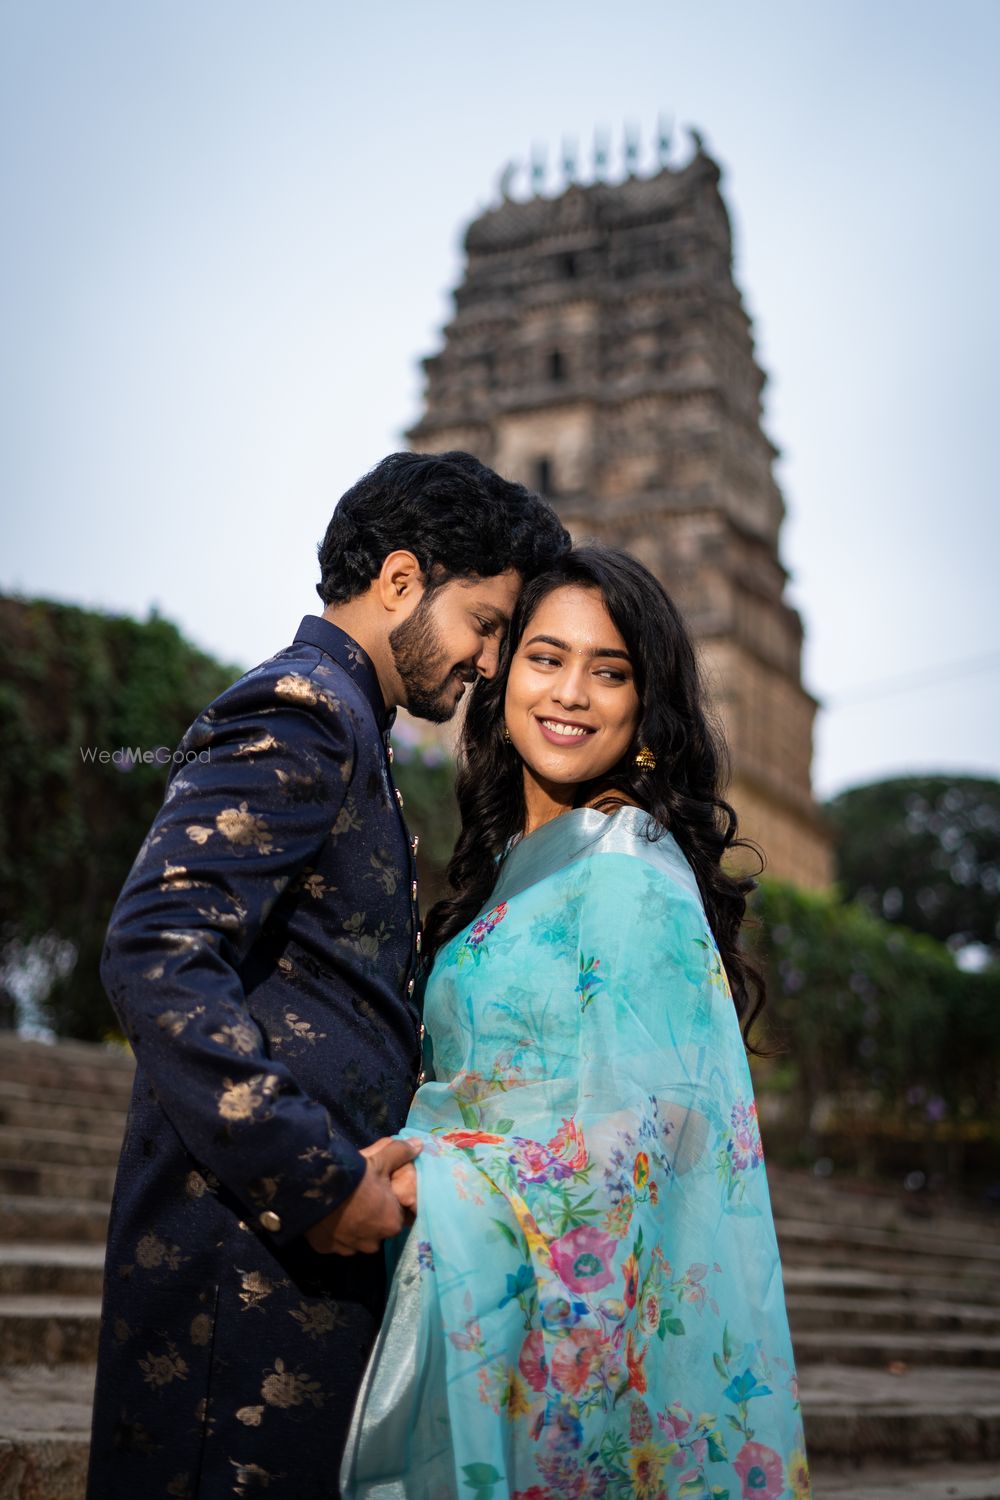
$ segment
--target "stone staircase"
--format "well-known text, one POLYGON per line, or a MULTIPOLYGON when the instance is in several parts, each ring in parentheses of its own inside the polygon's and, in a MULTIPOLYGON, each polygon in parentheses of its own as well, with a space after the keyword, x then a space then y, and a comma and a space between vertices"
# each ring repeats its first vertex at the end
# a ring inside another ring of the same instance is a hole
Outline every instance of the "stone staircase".
MULTIPOLYGON (((1000 1500, 1000 1217, 926 1203, 898 1191, 871 1191, 771 1169, 771 1180, 817 1500, 1000 1500)), ((131 1060, 121 1052, 71 1043, 51 1047, 0 1036, 0 1500, 79 1500, 83 1493, 107 1210, 132 1077, 131 1060)))

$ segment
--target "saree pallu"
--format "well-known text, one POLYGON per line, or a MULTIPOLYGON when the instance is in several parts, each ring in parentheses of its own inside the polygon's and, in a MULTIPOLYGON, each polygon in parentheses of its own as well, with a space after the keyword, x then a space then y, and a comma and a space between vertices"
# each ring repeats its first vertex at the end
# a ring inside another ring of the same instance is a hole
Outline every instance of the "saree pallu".
POLYGON ((424 1013, 436 1077, 416 1094, 404 1133, 420 1137, 417 1219, 399 1255, 385 1322, 358 1401, 342 1474, 343 1493, 357 1500, 560 1500, 594 1496, 615 1500, 807 1500, 810 1490, 794 1366, 753 1092, 733 1001, 692 872, 677 844, 635 807, 608 816, 589 808, 567 813, 515 845, 503 863, 489 909, 438 953, 427 987, 424 1013))

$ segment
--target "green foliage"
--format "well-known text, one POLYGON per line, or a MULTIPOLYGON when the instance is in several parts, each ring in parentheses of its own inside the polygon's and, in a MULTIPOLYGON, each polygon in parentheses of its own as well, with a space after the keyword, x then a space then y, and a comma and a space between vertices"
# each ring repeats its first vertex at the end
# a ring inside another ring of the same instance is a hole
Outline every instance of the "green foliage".
POLYGON ((154 615, 144 622, 48 602, 0 598, 0 622, 5 648, 0 674, 0 710, 4 723, 4 752, 0 760, 0 947, 28 944, 51 933, 76 945, 78 956, 73 972, 54 989, 47 1008, 58 1033, 93 1040, 113 1028, 114 1018, 100 985, 98 966, 104 932, 115 898, 162 799, 169 765, 140 763, 131 766, 84 759, 84 750, 116 752, 130 747, 170 753, 195 715, 239 674, 186 644, 175 626, 154 615))
POLYGON ((453 790, 454 766, 438 747, 411 743, 400 733, 394 736, 394 779, 404 798, 404 814, 411 832, 419 837, 418 856, 421 908, 424 913, 446 892, 444 874, 458 836, 459 826, 458 812, 453 790))
POLYGON ((970 974, 960 969, 944 944, 878 919, 860 904, 767 880, 755 895, 755 909, 760 925, 753 942, 769 976, 769 1032, 784 1046, 785 1084, 800 1093, 800 1117, 807 1120, 811 1103, 824 1096, 842 1096, 852 1091, 878 1099, 882 1117, 917 1130, 940 1121, 996 1120, 1000 1103, 1000 968, 970 974))
POLYGON ((971 943, 983 944, 1000 958, 1000 781, 962 776, 926 775, 891 779, 849 790, 833 800, 826 809, 837 833, 837 876, 846 897, 861 901, 875 914, 919 932, 925 932, 956 949, 971 943))

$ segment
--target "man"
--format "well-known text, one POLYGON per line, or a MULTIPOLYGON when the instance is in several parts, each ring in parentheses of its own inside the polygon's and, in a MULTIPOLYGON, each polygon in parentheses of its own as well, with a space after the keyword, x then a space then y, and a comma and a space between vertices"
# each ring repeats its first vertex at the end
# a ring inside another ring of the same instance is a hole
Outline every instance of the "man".
POLYGON ((305 618, 292 645, 239 680, 196 719, 181 746, 202 756, 178 768, 112 915, 101 975, 138 1060, 136 1078, 111 1213, 88 1500, 210 1500, 267 1493, 268 1500, 332 1500, 352 1405, 384 1306, 382 1241, 400 1230, 404 1214, 391 1179, 412 1158, 412 1146, 388 1138, 402 1125, 418 1078, 421 1027, 412 992, 420 948, 415 858, 391 775, 388 735, 397 703, 435 722, 452 716, 469 681, 495 671, 500 639, 521 583, 567 547, 568 537, 547 505, 462 453, 428 456, 400 453, 384 460, 341 499, 320 548, 322 616, 305 618))

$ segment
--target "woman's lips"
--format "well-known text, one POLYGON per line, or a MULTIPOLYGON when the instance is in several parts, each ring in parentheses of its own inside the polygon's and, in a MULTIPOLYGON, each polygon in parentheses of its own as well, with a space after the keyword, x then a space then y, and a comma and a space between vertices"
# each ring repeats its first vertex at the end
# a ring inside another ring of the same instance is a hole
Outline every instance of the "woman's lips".
POLYGON ((595 731, 587 726, 569 724, 556 720, 547 721, 541 718, 535 718, 542 736, 549 742, 562 748, 578 746, 588 740, 595 731), (549 726, 559 725, 559 728, 549 726))

